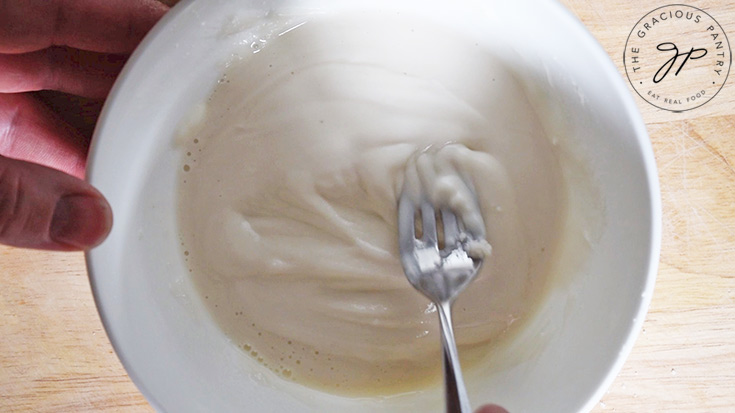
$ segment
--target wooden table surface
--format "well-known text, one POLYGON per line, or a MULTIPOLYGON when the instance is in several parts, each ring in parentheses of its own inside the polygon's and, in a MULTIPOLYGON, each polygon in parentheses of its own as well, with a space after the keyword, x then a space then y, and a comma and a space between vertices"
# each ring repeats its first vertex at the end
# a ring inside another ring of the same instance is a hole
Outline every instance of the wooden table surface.
MULTIPOLYGON (((659 170, 663 208, 663 239, 659 273, 650 310, 636 345, 619 376, 593 411, 640 412, 735 412, 735 168, 735 86, 732 78, 712 101, 697 109, 678 114, 657 109, 634 96, 649 130, 659 170)), ((148 412, 152 410, 129 379, 113 351, 96 312, 81 253, 52 253, 0 247, 0 411, 79 412, 123 411, 148 412)), ((633 2, 621 0, 563 0, 597 38, 623 74, 623 51, 627 36, 634 24, 649 11, 667 3, 644 0, 633 2)), ((693 1, 688 4, 701 8, 716 18, 735 41, 735 3, 722 1, 693 1)))

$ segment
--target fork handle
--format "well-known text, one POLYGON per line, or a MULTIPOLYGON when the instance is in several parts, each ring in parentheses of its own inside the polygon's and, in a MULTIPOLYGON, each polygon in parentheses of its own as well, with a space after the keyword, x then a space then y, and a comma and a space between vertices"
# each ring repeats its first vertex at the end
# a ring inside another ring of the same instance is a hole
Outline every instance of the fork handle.
POLYGON ((444 302, 437 305, 440 321, 442 336, 445 384, 446 408, 446 413, 471 413, 471 409, 462 374, 452 326, 451 307, 451 302, 444 302))

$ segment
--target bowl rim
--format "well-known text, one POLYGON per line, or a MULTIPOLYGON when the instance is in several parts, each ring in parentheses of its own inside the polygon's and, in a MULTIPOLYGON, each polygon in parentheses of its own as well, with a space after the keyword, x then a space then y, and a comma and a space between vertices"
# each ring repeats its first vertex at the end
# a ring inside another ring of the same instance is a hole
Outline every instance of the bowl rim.
MULTIPOLYGON (((136 64, 154 43, 162 32, 194 3, 199 0, 181 0, 162 17, 146 35, 130 56, 117 78, 106 99, 94 130, 88 153, 88 160, 85 179, 88 183, 93 184, 97 164, 95 160, 99 149, 100 134, 111 115, 112 102, 116 101, 124 89, 136 64)), ((103 258, 96 256, 95 249, 84 251, 85 263, 95 304, 107 336, 114 351, 128 376, 155 411, 160 412, 166 411, 162 404, 138 374, 129 356, 122 347, 112 327, 113 323, 102 302, 102 294, 96 281, 97 275, 95 268, 97 260, 103 258)))
POLYGON ((553 7, 574 25, 574 29, 585 34, 584 40, 590 44, 590 50, 594 51, 592 56, 604 71, 602 76, 611 80, 625 111, 625 117, 630 121, 635 132, 636 141, 642 157, 647 180, 650 221, 648 247, 649 245, 647 269, 644 286, 638 308, 626 338, 612 366, 592 397, 588 400, 581 411, 588 412, 600 401, 622 369, 630 354, 640 333, 651 303, 658 271, 660 257, 662 237, 662 208, 659 177, 652 145, 645 123, 633 97, 611 57, 584 23, 558 0, 549 0, 553 7))

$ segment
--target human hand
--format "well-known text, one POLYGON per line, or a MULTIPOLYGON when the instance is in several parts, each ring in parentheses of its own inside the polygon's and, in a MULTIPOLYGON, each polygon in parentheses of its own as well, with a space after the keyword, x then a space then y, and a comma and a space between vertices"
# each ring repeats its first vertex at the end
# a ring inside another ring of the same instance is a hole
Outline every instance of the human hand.
POLYGON ((129 54, 169 7, 155 0, 30 0, 22 1, 0 0, 0 243, 21 247, 57 250, 83 250, 96 246, 108 235, 112 224, 112 214, 109 204, 99 192, 83 180, 89 141, 28 91, 54 90, 93 99, 105 98, 129 54))
POLYGON ((488 404, 488 405, 481 406, 481 407, 477 409, 475 413, 508 413, 508 411, 501 407, 496 405, 492 405, 488 404))

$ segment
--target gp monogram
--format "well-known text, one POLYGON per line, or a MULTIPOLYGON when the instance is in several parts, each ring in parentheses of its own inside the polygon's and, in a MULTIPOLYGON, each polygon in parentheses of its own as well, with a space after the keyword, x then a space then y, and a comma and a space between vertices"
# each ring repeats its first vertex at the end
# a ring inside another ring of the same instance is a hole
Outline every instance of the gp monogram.
POLYGON ((677 112, 689 110, 702 106, 713 98, 723 88, 728 76, 732 60, 729 42, 724 31, 717 21, 705 11, 688 5, 673 4, 660 7, 647 14, 636 23, 627 39, 623 57, 627 76, 633 88, 647 102, 661 109, 677 112))

